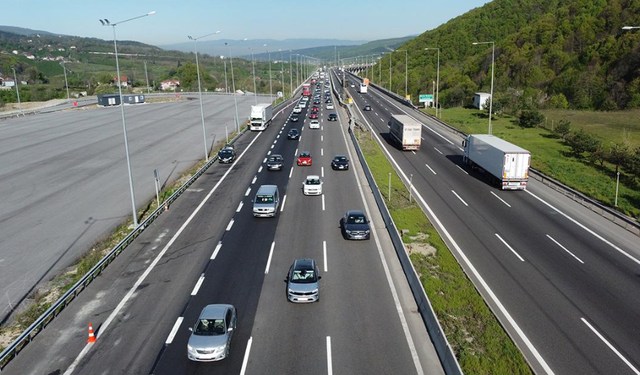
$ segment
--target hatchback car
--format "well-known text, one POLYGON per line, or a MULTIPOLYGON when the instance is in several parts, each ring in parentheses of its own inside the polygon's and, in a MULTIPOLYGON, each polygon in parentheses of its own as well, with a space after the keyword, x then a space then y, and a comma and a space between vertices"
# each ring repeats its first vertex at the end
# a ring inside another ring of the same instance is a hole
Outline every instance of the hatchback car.
POLYGON ((299 303, 317 302, 319 299, 319 281, 322 277, 318 275, 318 269, 314 260, 307 258, 305 259, 296 259, 291 266, 285 281, 287 284, 287 297, 290 302, 299 303))
MULTIPOLYGON (((316 119, 312 120, 311 120, 309 124, 309 129, 319 129, 320 127, 319 121, 316 119)), ((316 117, 317 119, 317 114, 316 117)))
POLYGON ((284 160, 282 156, 277 154, 273 154, 268 157, 267 164, 267 170, 282 170, 284 166, 284 160))
POLYGON ((313 111, 311 112, 316 112, 320 109, 318 107, 314 105, 311 110, 313 111))
POLYGON ((302 151, 299 155, 297 159, 297 165, 300 166, 311 166, 312 164, 312 157, 309 151, 302 151))
POLYGON ((294 107, 293 112, 294 113, 301 113, 301 111, 302 111, 300 106, 298 105, 294 107))
POLYGON ((191 335, 188 341, 187 350, 188 358, 193 361, 217 361, 226 358, 229 354, 232 337, 236 328, 237 318, 237 311, 234 306, 227 304, 212 304, 206 306, 202 311, 194 327, 190 327, 191 335))
POLYGON ((218 152, 218 158, 220 163, 231 163, 235 160, 236 154, 235 149, 231 146, 226 146, 218 152))
POLYGON ((363 109, 365 111, 371 111, 372 109, 370 105, 365 105, 363 109))
POLYGON ((337 121, 337 114, 333 113, 332 113, 328 115, 328 121, 337 121))
POLYGON ((330 97, 326 99, 325 102, 325 103, 329 104, 327 103, 332 103, 332 101, 330 97))
POLYGON ((362 211, 354 210, 349 210, 341 220, 341 224, 343 236, 347 239, 352 240, 368 240, 370 237, 370 229, 369 222, 365 215, 362 211))
POLYGON ((304 195, 322 195, 322 187, 323 183, 318 175, 308 175, 302 184, 303 192, 304 195))
POLYGON ((309 118, 312 119, 318 119, 318 113, 316 112, 312 112, 309 114, 309 118))
POLYGON ((349 160, 343 155, 336 155, 333 159, 331 163, 331 166, 333 170, 348 170, 349 166, 349 160))
POLYGON ((292 122, 298 122, 299 120, 299 116, 297 114, 293 114, 290 119, 291 119, 292 122))
POLYGON ((291 129, 288 131, 287 138, 290 140, 298 140, 300 136, 300 133, 298 129, 291 129))

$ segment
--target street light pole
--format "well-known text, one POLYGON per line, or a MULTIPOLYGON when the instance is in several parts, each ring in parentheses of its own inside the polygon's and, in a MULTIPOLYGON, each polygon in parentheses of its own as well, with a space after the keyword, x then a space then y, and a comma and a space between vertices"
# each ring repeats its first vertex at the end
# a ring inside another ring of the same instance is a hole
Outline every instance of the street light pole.
POLYGON ((16 73, 15 68, 12 68, 14 75, 14 83, 16 88, 16 92, 18 104, 18 108, 21 114, 24 116, 24 114, 21 107, 21 103, 19 94, 19 90, 17 77, 16 73))
POLYGON ((391 76, 392 68, 392 55, 393 51, 392 50, 389 54, 390 57, 389 62, 389 91, 393 92, 392 91, 392 74, 391 76))
POLYGON ((67 95, 67 99, 70 100, 70 96, 69 92, 68 83, 67 79, 66 68, 64 64, 64 62, 62 62, 61 65, 62 65, 65 79, 65 84, 67 95))
POLYGON ((149 79, 148 77, 147 64, 145 60, 144 65, 145 69, 145 73, 147 88, 147 93, 149 94, 150 92, 149 79))
POLYGON ((125 149, 128 173, 129 175, 129 183, 134 227, 138 227, 138 223, 136 211, 135 196, 133 178, 131 169, 130 156, 129 150, 125 115, 124 110, 124 105, 122 97, 122 89, 117 48, 117 40, 115 27, 119 24, 131 21, 137 19, 153 15, 157 12, 153 11, 146 14, 115 23, 110 23, 108 19, 100 20, 103 26, 111 26, 113 31, 114 45, 114 49, 116 61, 117 73, 117 79, 121 112, 125 145, 125 149))
POLYGON ((223 61, 224 68, 225 80, 225 92, 228 93, 229 93, 228 86, 227 69, 226 64, 226 60, 223 55, 221 57, 223 61))
MULTIPOLYGON (((208 163, 209 159, 209 156, 206 137, 206 132, 204 116, 203 107, 202 95, 201 84, 201 78, 199 68, 198 52, 197 47, 197 42, 199 39, 220 33, 220 31, 215 31, 217 32, 212 33, 196 38, 189 36, 188 35, 188 39, 195 41, 194 42, 195 53, 198 83, 199 99, 201 118, 203 133, 204 147, 205 159, 208 163)), ((146 69, 146 62, 145 64, 145 71, 146 69)))
POLYGON ((439 115, 439 74, 440 48, 438 47, 434 48, 425 48, 425 50, 437 50, 437 71, 436 84, 436 88, 435 107, 436 117, 439 118, 438 113, 439 115))
POLYGON ((290 49, 289 54, 289 61, 290 79, 291 97, 293 97, 293 91, 292 76, 292 72, 291 57, 291 53, 292 51, 290 49))
MULTIPOLYGON (((231 50, 231 44, 226 42, 225 43, 229 48, 230 65, 232 78, 232 88, 233 92, 234 104, 236 114, 235 119, 236 125, 236 129, 239 133, 239 117, 237 103, 234 74, 233 64, 233 60, 231 50)), ((246 38, 242 40, 239 42, 245 41, 248 39, 246 38)))
POLYGON ((250 46, 249 49, 251 51, 252 63, 253 78, 254 90, 254 100, 256 106, 257 104, 257 89, 256 84, 255 67, 255 63, 253 50, 250 46))
POLYGON ((492 133, 492 106, 493 96, 494 76, 495 54, 495 42, 491 41, 489 42, 476 42, 472 43, 473 45, 490 44, 492 45, 492 58, 491 79, 490 100, 489 115, 489 119, 488 134, 491 135, 492 133))
MULTIPOLYGON (((269 50, 267 50, 269 62, 269 77, 270 95, 270 100, 273 101, 272 84, 272 80, 271 61, 270 54, 269 50)), ((267 45, 265 44, 262 46, 266 47, 267 45)))
POLYGON ((284 77, 284 64, 283 53, 281 49, 279 49, 279 50, 281 54, 281 74, 282 88, 282 92, 283 102, 285 98, 285 92, 286 92, 285 88, 284 77))

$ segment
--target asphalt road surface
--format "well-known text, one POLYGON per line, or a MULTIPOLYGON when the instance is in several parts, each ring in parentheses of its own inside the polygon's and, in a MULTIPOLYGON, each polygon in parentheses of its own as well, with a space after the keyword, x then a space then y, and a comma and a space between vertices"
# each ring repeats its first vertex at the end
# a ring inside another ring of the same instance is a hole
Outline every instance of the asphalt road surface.
MULTIPOLYGON (((107 235, 132 214, 120 107, 68 110, 0 121, 0 190, 4 195, 0 202, 0 321, 39 283, 50 279, 71 264, 101 238, 107 235)), ((136 203, 139 209, 155 196, 154 169, 158 170, 161 185, 171 184, 181 173, 206 155, 198 100, 125 106, 129 145, 136 203)), ((235 108, 232 96, 204 96, 204 105, 207 145, 225 140, 227 126, 230 133, 234 127, 235 108)), ((247 119, 254 97, 237 96, 239 119, 247 119)))
POLYGON ((375 131, 377 138, 408 183, 410 174, 419 201, 434 223, 439 221, 450 236, 443 236, 446 241, 537 373, 576 374, 639 374, 640 364, 640 298, 640 239, 607 220, 534 180, 530 180, 526 191, 502 191, 484 181, 483 176, 462 164, 461 139, 430 118, 406 107, 370 86, 367 94, 360 94, 348 85, 347 89, 356 102, 353 109, 375 131), (387 125, 391 115, 406 113, 423 122, 422 143, 419 152, 402 151, 390 137, 387 125), (367 104, 373 108, 370 112, 361 110, 367 104))
POLYGON ((163 214, 82 294, 2 371, 8 374, 206 374, 287 374, 303 372, 311 374, 444 374, 423 324, 392 245, 358 163, 353 159, 348 171, 331 171, 330 160, 338 153, 355 157, 343 121, 327 122, 325 104, 320 114, 321 129, 308 129, 307 109, 302 112, 299 123, 288 121, 292 107, 278 112, 271 126, 264 132, 247 134, 240 138, 236 148, 239 156, 232 165, 216 164, 163 214), (189 332, 202 308, 210 303, 232 303, 238 310, 238 320, 229 358, 216 363, 198 363, 187 360, 186 348, 189 332), (306 305, 292 304, 286 300, 284 278, 293 259, 308 256, 317 260, 320 274, 320 302, 306 305), (370 241, 346 241, 340 234, 339 220, 347 209, 361 209, 369 213, 374 231, 370 241), (253 218, 252 202, 259 185, 276 183, 283 201, 276 218, 253 218), (301 189, 302 180, 309 174, 319 174, 324 182, 322 196, 303 196, 301 189), (283 154, 286 165, 283 171, 266 171, 265 162, 269 154, 283 154), (303 150, 312 152, 313 165, 308 167, 295 166, 295 155, 303 150), (89 322, 97 329, 97 344, 86 345, 87 326, 89 322), (287 140, 286 133, 291 127, 302 130, 301 140, 287 140))

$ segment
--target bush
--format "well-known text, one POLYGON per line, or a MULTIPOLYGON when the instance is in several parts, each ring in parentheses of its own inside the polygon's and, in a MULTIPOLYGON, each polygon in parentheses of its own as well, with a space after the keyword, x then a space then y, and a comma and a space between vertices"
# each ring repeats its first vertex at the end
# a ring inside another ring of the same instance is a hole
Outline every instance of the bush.
POLYGON ((525 128, 532 128, 538 126, 544 119, 544 117, 538 110, 533 109, 529 110, 523 110, 519 117, 519 125, 525 128))
POLYGON ((585 132, 582 128, 572 134, 568 139, 569 145, 572 149, 572 153, 577 157, 582 158, 585 152, 589 152, 591 153, 596 152, 601 142, 595 138, 592 134, 585 132))
POLYGON ((570 122, 566 120, 560 120, 554 130, 554 133, 558 136, 565 142, 566 138, 571 132, 570 122))
POLYGON ((561 109, 567 109, 569 106, 568 100, 564 94, 560 93, 552 96, 549 102, 549 106, 550 108, 561 109))

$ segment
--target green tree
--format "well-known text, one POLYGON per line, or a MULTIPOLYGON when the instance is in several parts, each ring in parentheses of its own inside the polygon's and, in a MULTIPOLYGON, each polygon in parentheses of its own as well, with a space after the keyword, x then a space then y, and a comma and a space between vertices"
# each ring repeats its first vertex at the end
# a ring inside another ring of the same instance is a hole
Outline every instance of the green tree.
POLYGON ((596 151, 598 146, 598 140, 591 134, 584 131, 584 129, 580 129, 572 134, 568 139, 569 144, 572 150, 572 152, 576 157, 580 158, 584 157, 584 153, 587 152, 591 153, 596 151))
POLYGON ((186 62, 177 69, 177 74, 180 80, 180 84, 182 89, 189 91, 197 91, 197 68, 195 64, 190 62, 186 62))
POLYGON ((558 136, 564 141, 565 141, 567 136, 571 133, 571 125, 569 121, 565 120, 560 120, 554 130, 554 133, 558 136))
POLYGON ((521 111, 519 118, 519 125, 526 128, 532 128, 537 126, 544 121, 544 117, 539 111, 534 109, 526 110, 521 111))
POLYGON ((615 143, 610 149, 608 161, 616 166, 616 173, 618 172, 621 166, 628 166, 632 157, 631 151, 629 145, 626 143, 615 143))
POLYGON ((549 103, 549 107, 551 108, 558 109, 566 109, 570 106, 569 105, 568 101, 565 95, 561 93, 551 96, 549 103))
POLYGON ((94 90, 94 94, 96 95, 101 94, 111 94, 116 92, 116 88, 107 84, 101 84, 94 90))
POLYGON ((106 73, 102 73, 98 78, 98 83, 100 84, 109 85, 111 82, 113 78, 110 74, 106 73))

